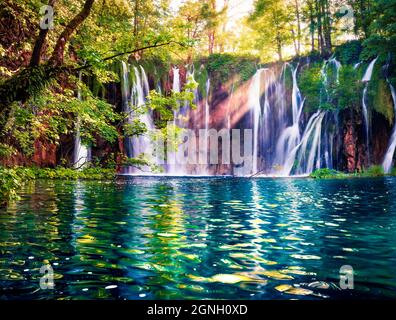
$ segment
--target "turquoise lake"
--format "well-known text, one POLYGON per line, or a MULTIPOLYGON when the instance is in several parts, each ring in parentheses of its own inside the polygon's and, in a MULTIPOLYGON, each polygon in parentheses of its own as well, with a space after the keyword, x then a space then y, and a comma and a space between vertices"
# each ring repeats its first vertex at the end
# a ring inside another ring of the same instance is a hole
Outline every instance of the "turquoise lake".
POLYGON ((21 200, 0 211, 0 299, 326 299, 349 298, 396 298, 396 178, 328 180, 296 179, 194 178, 134 177, 115 182, 99 182, 37 181, 26 185, 21 193, 21 200), (41 267, 50 263, 54 272, 54 290, 40 290, 41 267), (340 285, 340 268, 346 265, 353 267, 353 289, 342 289, 340 285))

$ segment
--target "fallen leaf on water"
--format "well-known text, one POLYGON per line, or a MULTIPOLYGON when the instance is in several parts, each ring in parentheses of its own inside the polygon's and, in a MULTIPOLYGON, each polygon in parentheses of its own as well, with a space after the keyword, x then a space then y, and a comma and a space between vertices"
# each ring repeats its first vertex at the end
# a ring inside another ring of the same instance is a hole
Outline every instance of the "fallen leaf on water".
POLYGON ((285 293, 289 294, 298 295, 309 295, 313 293, 313 291, 307 289, 301 288, 292 288, 290 289, 285 291, 285 293))
POLYGON ((271 270, 273 271, 263 271, 259 273, 262 274, 270 278, 278 280, 289 280, 294 279, 292 276, 285 274, 275 270, 271 270))
POLYGON ((282 292, 284 292, 288 290, 294 288, 290 285, 284 284, 283 285, 279 285, 275 287, 276 290, 282 292))
POLYGON ((275 288, 277 291, 289 294, 296 295, 308 295, 313 293, 313 291, 307 289, 291 287, 293 286, 285 284, 284 285, 280 285, 275 287, 275 288))

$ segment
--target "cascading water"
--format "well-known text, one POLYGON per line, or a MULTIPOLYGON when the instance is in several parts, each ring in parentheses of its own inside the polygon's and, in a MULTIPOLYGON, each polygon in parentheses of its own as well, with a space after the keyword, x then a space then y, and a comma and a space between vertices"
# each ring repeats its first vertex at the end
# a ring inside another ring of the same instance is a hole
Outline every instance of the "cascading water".
POLYGON ((204 113, 204 126, 203 143, 204 144, 200 145, 200 151, 199 149, 201 159, 205 159, 206 161, 200 165, 199 172, 200 175, 208 175, 209 173, 209 166, 207 163, 210 150, 209 142, 209 138, 210 110, 210 106, 209 102, 210 98, 210 88, 211 84, 210 79, 209 77, 206 82, 205 94, 204 113))
MULTIPOLYGON (((178 163, 178 160, 184 151, 183 151, 179 145, 177 151, 168 151, 168 158, 170 162, 167 167, 167 174, 171 175, 180 176, 186 174, 186 170, 183 164, 178 163)), ((182 117, 184 114, 186 107, 178 105, 179 109, 173 111, 174 118, 173 123, 174 127, 182 128, 184 125, 182 117)), ((172 70, 173 74, 172 91, 175 93, 179 93, 181 90, 180 73, 180 69, 177 67, 173 67, 172 70)), ((178 138, 175 136, 176 140, 178 138)))
MULTIPOLYGON (((134 77, 131 89, 129 85, 129 74, 130 70, 125 62, 122 62, 122 79, 121 83, 122 87, 123 110, 127 115, 127 120, 130 125, 134 125, 136 120, 145 125, 147 132, 137 137, 125 137, 125 145, 127 156, 131 158, 143 157, 154 164, 157 158, 153 158, 153 147, 149 137, 150 132, 154 127, 150 110, 144 110, 145 108, 146 97, 149 92, 149 85, 147 76, 143 67, 133 67, 134 77)), ((150 169, 146 166, 140 168, 132 167, 127 168, 127 173, 150 173, 150 169)))
POLYGON ((368 109, 366 104, 368 88, 369 83, 371 79, 374 66, 378 58, 378 57, 372 61, 369 65, 362 79, 362 82, 366 84, 363 91, 362 104, 363 118, 365 126, 365 135, 367 152, 368 160, 368 164, 370 164, 370 157, 369 130, 369 122, 368 109))
MULTIPOLYGON (((195 102, 198 106, 197 110, 191 110, 189 103, 180 101, 180 108, 175 113, 174 125, 182 129, 192 129, 203 136, 199 136, 199 159, 209 160, 210 149, 209 147, 208 130, 212 128, 220 129, 251 128, 253 133, 252 166, 249 172, 241 171, 242 174, 279 176, 308 175, 316 169, 338 167, 343 134, 339 119, 343 115, 337 111, 324 110, 326 105, 334 105, 335 101, 331 90, 338 81, 341 65, 334 57, 324 63, 321 71, 322 87, 319 97, 319 110, 313 114, 303 112, 305 102, 298 85, 298 74, 300 67, 286 63, 281 68, 277 66, 258 69, 249 83, 233 85, 226 97, 223 87, 215 87, 220 89, 212 92, 210 79, 207 79, 202 97, 196 88, 194 92, 195 102)), ((149 129, 154 127, 150 111, 143 115, 138 115, 130 111, 145 104, 145 97, 149 90, 147 78, 143 69, 139 67, 131 67, 134 77, 128 77, 129 71, 124 71, 123 81, 125 89, 123 95, 124 101, 130 102, 134 108, 130 109, 128 102, 125 107, 133 117, 138 117, 149 129), (133 78, 131 91, 129 88, 128 78, 133 78)), ((189 175, 227 174, 235 171, 235 167, 223 165, 208 165, 200 162, 195 165, 180 164, 176 162, 176 165, 168 164, 166 174, 171 175, 189 175)), ((142 145, 140 138, 130 138, 132 152, 127 150, 128 155, 136 157, 139 152, 150 153, 150 147, 148 141, 142 145)), ((396 132, 392 136, 383 168, 390 168, 396 145, 396 132)), ((174 92, 181 92, 180 69, 173 67, 173 82, 171 87, 174 92)), ((370 65, 363 79, 367 83, 371 78, 374 60, 370 65)), ((187 81, 195 81, 193 68, 187 71, 187 81)), ((177 150, 176 157, 181 151, 186 155, 185 150, 177 150)))
MULTIPOLYGON (((80 117, 77 117, 76 126, 76 134, 74 144, 74 160, 73 158, 74 167, 78 169, 82 168, 87 163, 91 161, 91 148, 83 144, 82 145, 80 130, 81 122, 80 117)), ((78 89, 77 97, 81 102, 82 98, 81 93, 81 89, 78 89)), ((82 78, 81 71, 79 74, 79 81, 81 82, 82 78)))
POLYGON ((249 91, 249 100, 250 108, 252 112, 253 122, 253 153, 252 174, 256 174, 258 171, 258 161, 259 139, 259 130, 260 122, 259 124, 261 113, 261 76, 265 69, 259 69, 255 74, 252 80, 251 87, 249 91))
MULTIPOLYGON (((388 146, 382 165, 385 173, 390 173, 392 168, 393 157, 395 152, 396 146, 396 120, 393 128, 392 133, 388 146)), ((394 111, 396 117, 396 95, 395 88, 389 83, 390 88, 394 106, 394 111)))
MULTIPOLYGON (((332 156, 334 133, 330 132, 331 119, 328 111, 319 111, 312 115, 309 119, 301 138, 300 133, 300 126, 301 116, 304 104, 304 100, 301 95, 297 82, 297 68, 292 69, 293 86, 292 97, 292 109, 293 123, 283 131, 278 141, 276 161, 281 164, 281 170, 277 172, 278 175, 287 176, 291 174, 304 175, 308 175, 315 169, 323 168, 321 166, 332 167, 332 156), (323 123, 324 119, 328 119, 325 123, 325 130, 323 130, 323 123)), ((327 86, 329 86, 328 71, 329 66, 333 65, 336 71, 335 81, 338 82, 341 65, 337 60, 333 58, 325 62, 321 71, 324 91, 323 95, 328 100, 327 86)), ((333 113, 333 118, 336 119, 337 114, 333 113)))
POLYGON ((279 138, 276 148, 276 157, 275 162, 280 168, 276 174, 280 175, 284 175, 289 176, 292 168, 291 162, 293 157, 293 152, 297 146, 300 140, 300 129, 299 125, 304 103, 297 82, 297 73, 298 67, 294 68, 290 65, 286 65, 291 68, 292 74, 293 85, 292 90, 292 125, 284 129, 279 138))
MULTIPOLYGON (((176 93, 179 93, 180 91, 180 71, 178 67, 173 67, 173 76, 172 91, 176 93)), ((174 125, 176 125, 178 121, 178 118, 179 114, 178 110, 174 110, 174 125)))

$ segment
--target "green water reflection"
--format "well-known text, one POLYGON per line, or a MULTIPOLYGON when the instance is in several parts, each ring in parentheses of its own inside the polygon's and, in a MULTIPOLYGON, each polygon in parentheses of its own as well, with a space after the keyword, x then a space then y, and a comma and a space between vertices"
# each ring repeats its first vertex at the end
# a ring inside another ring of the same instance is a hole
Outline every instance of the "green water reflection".
POLYGON ((37 181, 25 187, 22 194, 22 200, 0 211, 0 298, 49 299, 90 299, 95 298, 122 299, 303 299, 396 297, 396 202, 396 178, 315 181, 307 179, 249 179, 217 178, 205 179, 133 178, 118 183, 37 181), (49 262, 55 271, 55 290, 43 290, 39 289, 40 267, 49 262), (344 265, 351 265, 355 272, 355 290, 339 289, 340 267, 344 265))

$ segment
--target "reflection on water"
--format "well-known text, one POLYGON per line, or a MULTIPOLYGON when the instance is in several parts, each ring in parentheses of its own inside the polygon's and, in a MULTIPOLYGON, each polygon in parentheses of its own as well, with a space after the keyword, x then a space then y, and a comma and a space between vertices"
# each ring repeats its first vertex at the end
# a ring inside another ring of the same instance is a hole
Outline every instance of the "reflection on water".
POLYGON ((204 299, 303 299, 396 297, 396 202, 396 180, 389 178, 316 181, 306 179, 178 178, 136 178, 116 183, 38 181, 25 187, 20 201, 0 211, 0 298, 67 299, 107 298, 112 299, 204 299), (39 290, 40 266, 49 262, 55 271, 55 290, 39 290), (353 266, 355 273, 355 290, 341 290, 339 286, 340 268, 343 264, 353 266))

